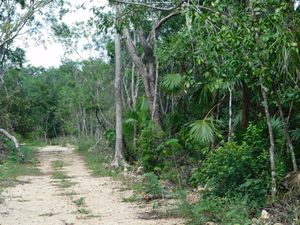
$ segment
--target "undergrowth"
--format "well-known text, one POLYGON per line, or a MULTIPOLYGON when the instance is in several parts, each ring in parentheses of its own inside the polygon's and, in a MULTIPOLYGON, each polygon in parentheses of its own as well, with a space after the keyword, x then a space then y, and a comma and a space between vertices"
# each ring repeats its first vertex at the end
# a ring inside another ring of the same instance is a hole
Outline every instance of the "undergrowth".
POLYGON ((86 164, 91 171, 93 176, 106 177, 114 177, 118 176, 119 173, 111 167, 110 163, 111 163, 112 159, 110 155, 111 153, 97 145, 95 140, 91 138, 88 138, 84 139, 79 139, 74 143, 78 152, 83 156, 86 163, 86 164))
POLYGON ((0 159, 0 192, 6 187, 15 185, 17 182, 17 177, 22 176, 27 176, 31 175, 32 176, 41 174, 36 166, 37 165, 36 154, 37 147, 26 145, 22 145, 21 148, 24 154, 24 160, 22 161, 11 143, 5 139, 0 139, 0 147, 3 153, 0 159))

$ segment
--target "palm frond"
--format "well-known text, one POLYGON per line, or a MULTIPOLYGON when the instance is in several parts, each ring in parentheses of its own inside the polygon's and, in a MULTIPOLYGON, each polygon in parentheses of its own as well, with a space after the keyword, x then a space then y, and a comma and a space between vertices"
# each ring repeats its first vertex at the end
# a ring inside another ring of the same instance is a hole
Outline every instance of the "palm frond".
POLYGON ((179 91, 183 84, 183 76, 182 76, 179 74, 169 74, 165 76, 162 81, 162 87, 168 92, 175 93, 179 91))
POLYGON ((126 124, 137 124, 139 121, 136 119, 132 118, 128 118, 123 122, 126 124))
POLYGON ((280 118, 272 117, 271 122, 272 127, 274 131, 274 134, 277 136, 283 136, 283 124, 280 118))
POLYGON ((195 141, 204 143, 208 143, 213 141, 215 137, 216 129, 213 123, 213 120, 209 118, 202 120, 198 120, 190 124, 189 127, 191 128, 189 133, 190 137, 194 139, 195 141))
POLYGON ((291 136, 293 141, 300 141, 300 128, 297 128, 291 131, 291 136))
POLYGON ((138 98, 137 102, 137 106, 136 107, 138 111, 146 111, 144 112, 148 111, 148 104, 147 100, 145 96, 141 96, 143 97, 138 98))

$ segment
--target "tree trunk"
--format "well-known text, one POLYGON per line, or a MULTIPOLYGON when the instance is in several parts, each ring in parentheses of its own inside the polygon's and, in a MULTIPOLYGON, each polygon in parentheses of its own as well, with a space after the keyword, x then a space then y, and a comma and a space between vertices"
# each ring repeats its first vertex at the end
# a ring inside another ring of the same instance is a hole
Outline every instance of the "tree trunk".
MULTIPOLYGON (((124 160, 123 154, 123 150, 122 127, 122 103, 121 82, 121 51, 120 34, 115 29, 115 78, 114 85, 115 99, 116 121, 116 129, 115 127, 116 132, 115 151, 114 158, 111 165, 117 169, 124 160)), ((117 3, 115 7, 116 9, 116 14, 118 17, 119 11, 119 7, 117 3)))
POLYGON ((5 136, 13 142, 17 151, 18 151, 18 153, 22 160, 24 160, 24 155, 16 138, 14 138, 16 137, 10 134, 5 130, 1 128, 0 129, 0 133, 5 136))
POLYGON ((229 91, 229 114, 228 129, 228 142, 230 141, 232 133, 232 89, 230 86, 229 91))
POLYGON ((268 100, 266 93, 265 88, 261 80, 261 83, 260 83, 264 106, 265 114, 267 122, 269 133, 269 139, 270 143, 269 154, 270 159, 271 175, 272 182, 271 193, 272 199, 274 202, 276 195, 276 179, 275 160, 275 143, 274 139, 273 130, 271 122, 271 119, 269 111, 268 100))
POLYGON ((242 119, 242 125, 245 130, 248 126, 249 122, 249 117, 250 101, 250 96, 249 89, 246 84, 245 82, 242 83, 243 87, 243 102, 242 119))
POLYGON ((145 91, 149 107, 150 115, 153 115, 153 118, 156 123, 158 127, 161 127, 161 115, 158 101, 155 100, 155 95, 157 94, 155 90, 155 81, 156 71, 155 58, 153 54, 153 51, 147 43, 147 41, 144 36, 142 31, 139 31, 138 34, 142 47, 144 51, 144 60, 146 63, 146 65, 143 61, 137 54, 135 47, 133 44, 130 34, 127 28, 123 30, 125 38, 127 49, 132 60, 138 68, 139 72, 143 79, 145 91), (155 101, 155 108, 153 106, 155 101), (155 109, 155 111, 152 110, 155 109))
POLYGON ((297 171, 297 165, 295 156, 294 147, 291 140, 289 133, 287 121, 286 122, 285 118, 281 104, 279 99, 277 98, 276 100, 280 115, 281 119, 283 123, 284 133, 290 152, 292 160, 293 168, 294 171, 297 171))

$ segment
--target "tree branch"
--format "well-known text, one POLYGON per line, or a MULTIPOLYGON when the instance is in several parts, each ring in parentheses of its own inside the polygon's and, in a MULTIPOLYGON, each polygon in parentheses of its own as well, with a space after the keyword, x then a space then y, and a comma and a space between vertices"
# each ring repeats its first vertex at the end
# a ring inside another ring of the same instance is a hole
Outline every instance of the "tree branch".
POLYGON ((123 34, 125 38, 125 40, 127 47, 129 53, 133 61, 143 75, 144 71, 142 71, 143 65, 143 63, 141 59, 138 55, 136 51, 131 38, 130 35, 128 28, 126 28, 123 30, 123 34))
POLYGON ((17 37, 28 21, 33 15, 36 11, 40 10, 40 9, 53 1, 54 0, 49 0, 47 1, 40 1, 31 6, 25 15, 21 18, 20 19, 9 34, 7 34, 8 37, 0 43, 0 47, 1 47, 8 43, 17 37))
POLYGON ((153 40, 154 40, 158 29, 167 21, 171 18, 180 13, 180 11, 176 11, 172 13, 171 13, 165 17, 164 17, 159 21, 155 24, 149 35, 147 39, 148 41, 153 40))
MULTIPOLYGON (((139 2, 135 2, 129 1, 131 2, 120 0, 114 0, 114 2, 125 4, 131 5, 135 5, 145 7, 152 9, 163 11, 171 11, 177 8, 182 5, 185 1, 186 0, 183 0, 179 3, 173 7, 163 8, 165 7, 159 7, 151 5, 144 3, 139 2)), ((162 2, 163 3, 159 3, 160 4, 166 4, 162 2)), ((155 4, 159 4, 157 3, 155 3, 155 4)))
POLYGON ((0 133, 5 136, 13 142, 17 151, 18 151, 19 155, 23 161, 24 157, 23 152, 22 152, 19 144, 16 138, 14 138, 16 137, 10 134, 5 130, 1 128, 0 129, 0 133))

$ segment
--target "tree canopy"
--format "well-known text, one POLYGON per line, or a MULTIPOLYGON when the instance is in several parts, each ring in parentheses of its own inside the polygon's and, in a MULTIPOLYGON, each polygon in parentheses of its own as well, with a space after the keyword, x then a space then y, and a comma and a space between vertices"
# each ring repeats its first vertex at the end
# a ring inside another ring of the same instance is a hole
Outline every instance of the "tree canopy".
POLYGON ((0 1, 0 56, 2 60, 0 77, 3 82, 0 87, 0 127, 29 139, 49 139, 61 136, 81 138, 92 138, 100 148, 114 150, 125 166, 142 167, 144 173, 152 173, 160 179, 168 181, 178 189, 188 190, 199 187, 205 187, 203 199, 186 209, 193 225, 211 221, 221 224, 248 224, 260 208, 271 208, 277 220, 287 224, 294 220, 298 221, 299 206, 296 200, 299 196, 300 118, 299 110, 300 106, 300 8, 294 0, 237 0, 221 1, 217 0, 189 1, 123 1, 115 0, 108 2, 116 11, 93 7, 93 17, 88 21, 70 27, 58 20, 52 21, 52 28, 58 41, 66 45, 70 51, 78 51, 78 39, 84 36, 89 42, 88 46, 82 46, 87 50, 96 50, 106 55, 99 58, 93 56, 89 59, 77 61, 65 61, 57 68, 38 68, 25 65, 25 49, 11 47, 14 38, 19 35, 25 24, 33 20, 33 14, 51 1, 31 1, 31 5, 24 1, 0 1), (237 215, 238 209, 232 206, 242 204, 245 209, 237 215), (231 213, 217 211, 222 207, 228 207, 231 213), (282 215, 275 214, 279 208, 283 210, 282 215), (19 6, 21 14, 15 11, 19 6))

